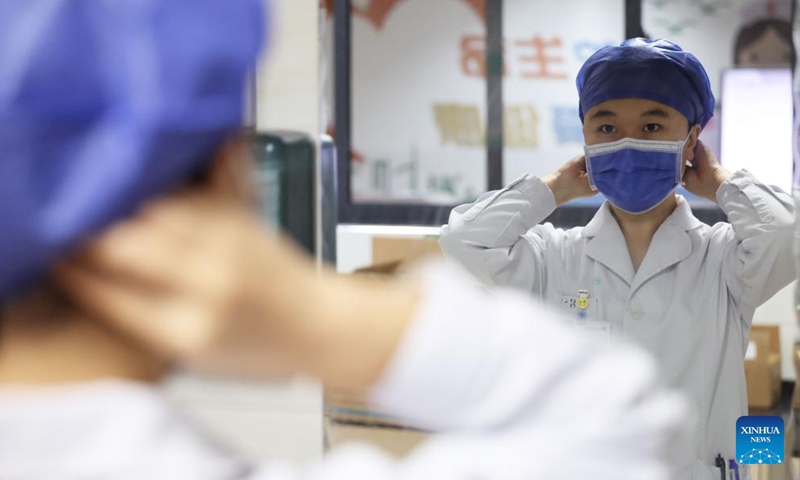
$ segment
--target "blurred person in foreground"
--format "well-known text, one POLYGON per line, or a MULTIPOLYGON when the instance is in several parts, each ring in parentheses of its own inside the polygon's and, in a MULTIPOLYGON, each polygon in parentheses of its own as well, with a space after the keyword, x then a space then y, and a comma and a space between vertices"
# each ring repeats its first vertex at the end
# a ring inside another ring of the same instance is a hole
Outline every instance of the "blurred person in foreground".
POLYGON ((84 1, 11 0, 0 7, 0 228, 0 479, 162 478, 167 479, 554 479, 558 478, 665 479, 679 467, 683 428, 692 418, 683 398, 661 387, 652 359, 631 346, 595 346, 559 323, 557 314, 507 292, 490 296, 437 267, 427 267, 415 282, 389 283, 316 273, 313 263, 260 223, 250 204, 247 149, 236 133, 242 115, 243 85, 264 37, 260 0, 84 1), (346 448, 307 470, 279 462, 257 466, 216 443, 169 406, 157 383, 175 364, 217 373, 265 378, 275 375, 308 374, 332 386, 365 393, 375 406, 438 433, 404 460, 396 460, 369 446, 346 448))

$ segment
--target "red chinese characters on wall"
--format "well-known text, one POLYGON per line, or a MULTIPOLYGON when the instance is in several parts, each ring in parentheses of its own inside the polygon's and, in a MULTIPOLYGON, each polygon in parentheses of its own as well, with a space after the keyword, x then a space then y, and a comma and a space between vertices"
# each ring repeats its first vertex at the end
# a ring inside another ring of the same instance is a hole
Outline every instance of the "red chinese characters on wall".
MULTIPOLYGON (((557 79, 562 80, 568 77, 565 67, 565 58, 563 54, 563 40, 557 36, 549 38, 539 35, 535 35, 530 38, 518 39, 504 42, 504 55, 503 76, 513 75, 525 79, 557 79)), ((478 35, 468 35, 463 37, 460 42, 460 65, 462 73, 467 76, 486 78, 486 66, 485 37, 478 35)))
POLYGON ((562 70, 564 62, 564 58, 561 54, 562 48, 562 41, 560 37, 554 37, 550 39, 546 39, 536 34, 531 40, 518 40, 514 41, 515 47, 522 51, 517 60, 523 65, 521 72, 522 78, 542 78, 563 79, 567 78, 567 74, 562 70))

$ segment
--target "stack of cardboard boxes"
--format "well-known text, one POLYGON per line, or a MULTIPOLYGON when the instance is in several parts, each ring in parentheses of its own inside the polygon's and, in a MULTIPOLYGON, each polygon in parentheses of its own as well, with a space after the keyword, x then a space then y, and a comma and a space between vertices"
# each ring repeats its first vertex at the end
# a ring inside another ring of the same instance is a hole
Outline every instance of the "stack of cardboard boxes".
MULTIPOLYGON (((749 343, 745 360, 745 372, 747 384, 748 402, 751 413, 772 414, 782 416, 782 412, 769 411, 780 403, 782 386, 781 363, 780 337, 779 326, 754 325, 751 330, 749 343)), ((751 465, 750 469, 753 480, 792 480, 792 468, 791 459, 795 436, 794 415, 790 415, 785 422, 785 456, 788 460, 778 465, 751 465)), ((796 390, 792 401, 795 408, 800 407, 800 398, 796 390)), ((795 358, 797 362, 800 357, 796 349, 795 358)))
POLYGON ((774 407, 780 400, 782 386, 779 326, 754 325, 751 330, 749 343, 745 359, 745 372, 749 407, 753 410, 768 410, 774 407))

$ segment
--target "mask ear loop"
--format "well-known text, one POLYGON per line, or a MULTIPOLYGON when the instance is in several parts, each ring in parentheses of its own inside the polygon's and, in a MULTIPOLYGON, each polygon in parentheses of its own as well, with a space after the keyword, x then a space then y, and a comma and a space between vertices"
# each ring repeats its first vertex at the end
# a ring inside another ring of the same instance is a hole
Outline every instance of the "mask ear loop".
MULTIPOLYGON (((693 168, 693 163, 687 158, 682 160, 684 161, 684 162, 687 167, 692 168, 693 168)), ((682 152, 683 146, 685 146, 691 136, 691 132, 684 141, 682 146, 681 149, 681 158, 682 156, 682 152)), ((685 181, 684 183, 682 176, 681 178, 680 185, 684 187, 686 186, 685 181)), ((685 172, 684 170, 684 174, 685 176, 685 172)))
MULTIPOLYGON (((687 159, 684 160, 686 166, 690 168, 693 168, 693 164, 687 159)), ((684 187, 686 186, 685 180, 684 182, 682 177, 681 180, 680 185, 684 187)), ((684 170, 684 174, 685 176, 685 172, 684 170)))

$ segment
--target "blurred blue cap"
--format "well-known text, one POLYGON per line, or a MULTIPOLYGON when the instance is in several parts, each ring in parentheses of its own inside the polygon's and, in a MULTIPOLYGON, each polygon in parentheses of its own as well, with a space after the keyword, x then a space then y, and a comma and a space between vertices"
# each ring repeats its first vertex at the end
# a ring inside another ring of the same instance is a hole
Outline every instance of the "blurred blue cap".
POLYGON ((596 105, 609 100, 636 98, 652 100, 674 108, 689 120, 690 126, 700 124, 703 128, 713 116, 715 101, 707 73, 697 58, 674 43, 663 39, 654 40, 634 37, 617 46, 604 47, 591 56, 582 67, 577 76, 577 84, 580 100, 580 117, 583 122, 586 112, 596 105))
POLYGON ((56 259, 82 240, 136 210, 146 200, 180 184, 204 168, 225 139, 243 124, 245 82, 254 67, 264 34, 264 14, 261 0, 3 0, 0 4, 0 260, 0 300, 39 280, 56 259))

